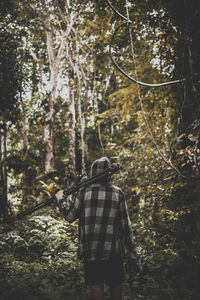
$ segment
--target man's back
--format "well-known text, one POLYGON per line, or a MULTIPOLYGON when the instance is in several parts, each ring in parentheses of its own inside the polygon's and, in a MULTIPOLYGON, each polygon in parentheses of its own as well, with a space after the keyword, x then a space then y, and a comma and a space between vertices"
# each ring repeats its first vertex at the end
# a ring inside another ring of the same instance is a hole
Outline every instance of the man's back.
MULTIPOLYGON (((83 189, 79 190, 74 202, 70 207, 64 199, 58 200, 58 205, 63 216, 67 221, 72 222, 78 218, 79 220, 79 248, 78 253, 79 257, 88 260, 103 260, 107 259, 114 254, 118 254, 123 257, 124 255, 124 247, 128 252, 132 252, 135 246, 134 243, 130 220, 124 194, 121 189, 111 184, 109 177, 99 182, 83 189)), ((90 176, 98 175, 104 172, 110 165, 109 160, 105 157, 97 160, 91 165, 90 176)))
POLYGON ((80 219, 80 252, 83 256, 89 260, 102 260, 107 259, 113 254, 120 254, 121 251, 120 246, 120 208, 121 204, 124 200, 124 196, 122 191, 117 187, 113 185, 109 184, 104 184, 98 183, 84 189, 81 200, 82 204, 80 219))

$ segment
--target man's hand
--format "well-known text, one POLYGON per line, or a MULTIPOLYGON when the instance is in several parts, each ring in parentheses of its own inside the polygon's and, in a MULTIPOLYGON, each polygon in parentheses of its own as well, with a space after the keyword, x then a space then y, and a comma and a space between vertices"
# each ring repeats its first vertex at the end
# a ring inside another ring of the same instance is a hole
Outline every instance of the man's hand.
POLYGON ((52 207, 57 206, 60 208, 61 203, 65 200, 63 200, 64 198, 63 190, 58 191, 54 196, 53 195, 52 202, 50 204, 52 207))
POLYGON ((63 190, 61 190, 56 193, 54 199, 55 197, 55 202, 53 203, 56 203, 58 205, 61 199, 63 199, 64 193, 63 195, 63 190))

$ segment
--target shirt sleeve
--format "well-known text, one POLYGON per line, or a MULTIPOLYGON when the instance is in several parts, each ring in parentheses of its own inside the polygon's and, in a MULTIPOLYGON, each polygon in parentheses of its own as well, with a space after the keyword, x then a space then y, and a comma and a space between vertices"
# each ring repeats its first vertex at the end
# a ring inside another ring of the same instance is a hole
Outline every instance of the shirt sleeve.
POLYGON ((119 212, 120 216, 121 238, 122 242, 127 250, 130 256, 133 258, 137 259, 137 256, 135 243, 132 230, 131 223, 128 211, 128 209, 125 197, 123 193, 122 192, 120 199, 119 212))
POLYGON ((81 192, 78 192, 78 193, 75 198, 74 202, 71 204, 69 204, 66 198, 57 199, 57 206, 58 206, 62 216, 63 216, 64 219, 71 223, 75 221, 76 219, 80 217, 81 211, 81 202, 82 204, 81 197, 81 192))

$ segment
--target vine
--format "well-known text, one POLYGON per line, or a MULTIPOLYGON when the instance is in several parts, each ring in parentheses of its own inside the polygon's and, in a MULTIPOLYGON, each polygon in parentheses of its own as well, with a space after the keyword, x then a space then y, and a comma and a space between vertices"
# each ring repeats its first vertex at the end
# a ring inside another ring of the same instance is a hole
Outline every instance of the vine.
POLYGON ((114 7, 109 0, 107 0, 108 3, 114 12, 124 20, 115 30, 111 38, 109 50, 110 50, 110 54, 111 60, 116 67, 123 75, 136 84, 137 92, 137 94, 139 101, 143 117, 145 124, 151 139, 158 153, 164 162, 170 167, 176 171, 181 177, 185 178, 185 176, 178 170, 176 166, 173 165, 171 161, 166 159, 160 149, 157 143, 151 130, 147 119, 145 113, 142 100, 139 86, 155 87, 159 87, 174 84, 181 83, 186 81, 186 79, 180 79, 172 81, 162 83, 154 84, 146 83, 138 80, 136 63, 134 51, 133 41, 131 33, 130 24, 132 24, 132 21, 131 21, 129 16, 128 1, 126 0, 126 11, 127 17, 126 17, 117 11, 114 7), (125 25, 127 25, 130 39, 131 53, 134 66, 134 68, 135 78, 134 78, 130 76, 117 64, 112 55, 112 44, 116 34, 120 28, 125 25))

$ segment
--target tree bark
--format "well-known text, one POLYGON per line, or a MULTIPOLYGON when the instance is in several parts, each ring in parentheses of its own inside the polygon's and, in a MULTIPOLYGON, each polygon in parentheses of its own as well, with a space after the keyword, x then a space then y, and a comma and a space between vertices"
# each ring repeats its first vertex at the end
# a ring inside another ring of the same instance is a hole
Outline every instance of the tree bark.
POLYGON ((26 203, 27 201, 28 194, 29 190, 29 178, 28 171, 29 167, 28 162, 28 146, 29 142, 28 141, 28 135, 29 125, 27 115, 26 108, 23 104, 23 112, 24 116, 23 121, 23 135, 24 147, 25 165, 23 175, 24 187, 23 198, 23 202, 26 203))
POLYGON ((85 154, 84 137, 84 126, 82 112, 81 94, 81 82, 80 75, 79 64, 78 62, 76 70, 77 76, 77 80, 78 80, 77 84, 77 88, 78 106, 78 111, 80 127, 80 139, 81 137, 80 145, 79 149, 81 153, 81 170, 82 174, 84 174, 86 173, 85 162, 85 154))
MULTIPOLYGON (((1 198, 0 207, 0 213, 2 216, 6 216, 8 212, 8 200, 7 181, 7 167, 5 164, 0 167, 0 181, 1 185, 0 192, 0 200, 1 198)), ((7 145, 6 141, 7 137, 7 128, 6 123, 4 120, 3 123, 2 130, 3 134, 0 133, 0 159, 1 161, 6 160, 7 156, 7 145)))
POLYGON ((70 163, 71 163, 70 168, 73 171, 75 171, 76 167, 76 118, 75 103, 74 84, 74 76, 73 71, 69 71, 68 73, 69 89, 69 103, 68 107, 69 111, 69 145, 70 163))
POLYGON ((48 109, 47 107, 45 118, 44 133, 45 153, 46 153, 45 158, 45 173, 53 172, 54 170, 54 161, 53 140, 53 118, 54 106, 56 95, 57 82, 58 72, 58 60, 55 58, 53 62, 51 62, 50 67, 51 76, 50 81, 50 93, 48 103, 48 109))
POLYGON ((85 93, 84 110, 84 121, 83 132, 84 150, 84 155, 87 162, 88 160, 88 148, 87 135, 88 117, 89 98, 89 90, 90 84, 91 66, 91 60, 88 56, 87 61, 87 72, 85 80, 85 93))

